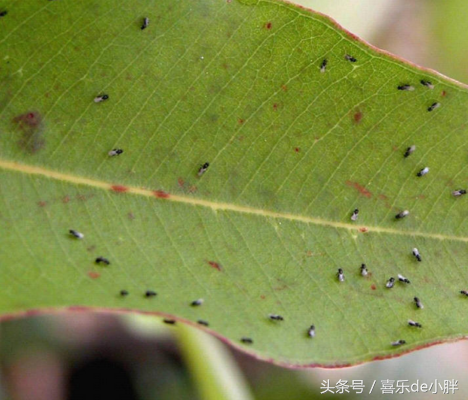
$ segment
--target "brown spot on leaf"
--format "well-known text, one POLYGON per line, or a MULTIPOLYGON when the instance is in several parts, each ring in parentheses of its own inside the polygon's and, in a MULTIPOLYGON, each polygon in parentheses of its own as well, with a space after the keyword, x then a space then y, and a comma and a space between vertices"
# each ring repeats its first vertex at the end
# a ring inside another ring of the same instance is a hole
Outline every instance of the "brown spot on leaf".
POLYGON ((243 119, 238 119, 238 123, 241 124, 242 124, 246 121, 243 119))
POLYGON ((273 106, 273 110, 276 111, 277 111, 277 110, 279 106, 277 103, 274 103, 273 106))
POLYGON ((298 147, 296 147, 295 150, 296 153, 299 153, 300 152, 300 148, 298 147))
POLYGON ((371 290, 376 290, 376 285, 374 284, 371 285, 371 290))
POLYGON ((112 185, 110 189, 117 193, 123 193, 128 191, 129 190, 128 187, 121 185, 112 185))
POLYGON ((93 279, 96 279, 100 277, 101 275, 100 273, 92 271, 89 271, 88 274, 89 277, 93 279))
POLYGON ((37 202, 38 206, 41 207, 45 207, 47 204, 47 202, 45 201, 41 201, 37 202))
POLYGON ((133 220, 135 219, 135 215, 131 212, 130 211, 127 215, 128 219, 133 220))
POLYGON ((367 189, 363 186, 356 182, 353 182, 348 180, 347 182, 346 180, 346 185, 353 187, 363 196, 367 198, 371 198, 372 197, 372 193, 367 189))
POLYGON ((158 198, 166 198, 164 199, 170 198, 170 194, 165 192, 161 190, 156 190, 152 193, 158 198))
POLYGON ((65 196, 62 198, 62 202, 65 204, 69 203, 70 202, 70 198, 69 196, 65 196))
POLYGON ((368 228, 364 227, 360 227, 359 230, 359 231, 363 233, 367 233, 368 232, 368 228))
POLYGON ((363 113, 361 111, 357 111, 354 115, 353 118, 355 123, 358 124, 359 124, 363 117, 363 113))
POLYGON ((17 116, 13 118, 13 122, 16 123, 19 129, 23 133, 18 143, 21 148, 31 154, 35 154, 44 147, 45 143, 43 136, 44 127, 43 126, 42 116, 36 111, 31 111, 17 116))
POLYGON ((267 22, 265 25, 265 28, 269 30, 272 28, 272 23, 271 22, 267 22))
POLYGON ((222 268, 220 264, 214 261, 207 261, 208 263, 211 267, 216 269, 221 272, 222 270, 222 268))
POLYGON ((180 177, 178 179, 178 184, 180 188, 184 188, 184 184, 185 184, 184 180, 180 177))
POLYGON ((286 85, 282 85, 281 88, 282 90, 286 92, 288 89, 286 85))

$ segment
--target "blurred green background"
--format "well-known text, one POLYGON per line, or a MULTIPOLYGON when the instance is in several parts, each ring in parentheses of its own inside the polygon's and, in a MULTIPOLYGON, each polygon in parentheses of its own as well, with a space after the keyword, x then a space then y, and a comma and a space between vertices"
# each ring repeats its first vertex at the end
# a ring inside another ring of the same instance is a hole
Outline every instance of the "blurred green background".
MULTIPOLYGON (((1 374, 0 381, 0 399, 51 400, 106 398, 100 390, 105 390, 113 400, 201 399, 185 363, 173 332, 178 328, 169 328, 156 319, 147 317, 76 313, 67 315, 43 316, 5 322, 0 325, 1 374)), ((460 342, 436 346, 395 359, 380 361, 345 369, 288 370, 253 359, 232 349, 228 349, 248 381, 252 397, 259 400, 358 399, 398 396, 405 399, 449 398, 455 400, 468 398, 468 342, 460 342), (417 383, 438 384, 437 394, 420 393, 382 394, 382 380, 405 381, 409 384, 417 383), (357 394, 351 387, 348 394, 321 394, 323 380, 328 380, 333 388, 340 379, 351 385, 353 380, 362 380, 365 387, 363 394, 357 394), (453 394, 443 394, 444 380, 458 380, 458 390, 453 394), (374 380, 373 394, 368 394, 374 380)), ((464 42, 468 28, 468 0, 297 0, 301 4, 330 15, 344 27, 372 44, 418 64, 435 69, 461 82, 468 83, 468 50, 464 42)))

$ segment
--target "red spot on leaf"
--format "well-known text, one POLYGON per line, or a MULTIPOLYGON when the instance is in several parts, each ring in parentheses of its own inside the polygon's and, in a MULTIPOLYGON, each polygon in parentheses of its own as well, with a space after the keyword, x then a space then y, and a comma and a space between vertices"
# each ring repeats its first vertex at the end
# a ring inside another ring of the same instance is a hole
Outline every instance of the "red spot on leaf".
POLYGON ((155 194, 154 195, 158 198, 170 198, 170 194, 165 192, 161 190, 156 190, 152 192, 155 194))
POLYGON ((117 193, 123 193, 128 191, 129 190, 128 187, 121 185, 112 185, 110 189, 117 193))
POLYGON ((13 121, 17 123, 22 127, 27 126, 33 128, 38 128, 42 121, 42 118, 39 113, 35 112, 28 112, 15 117, 13 121))
POLYGON ((221 272, 222 270, 222 268, 220 264, 214 261, 208 261, 208 264, 212 267, 216 269, 221 272))
POLYGON ((360 227, 359 230, 360 232, 364 233, 368 232, 368 228, 364 227, 360 227))
POLYGON ((353 187, 363 196, 367 198, 371 198, 372 197, 372 193, 367 189, 363 186, 356 182, 348 181, 346 181, 346 184, 351 187, 353 187))
POLYGON ((296 153, 299 153, 300 152, 300 148, 296 147, 295 150, 296 153))
POLYGON ((447 93, 444 89, 441 93, 442 98, 443 97, 446 97, 447 93))
POLYGON ((376 290, 376 285, 374 284, 372 284, 371 287, 372 290, 376 290))
POLYGON ((273 105, 273 110, 276 111, 277 111, 278 107, 278 105, 279 104, 275 103, 273 105))
POLYGON ((357 111, 354 115, 353 117, 356 124, 359 124, 363 117, 363 113, 361 111, 357 111))
POLYGON ((265 24, 265 28, 269 30, 272 28, 272 24, 273 23, 269 22, 265 24))
POLYGON ((88 274, 89 277, 93 279, 96 279, 100 277, 101 275, 100 273, 92 271, 89 271, 88 274))

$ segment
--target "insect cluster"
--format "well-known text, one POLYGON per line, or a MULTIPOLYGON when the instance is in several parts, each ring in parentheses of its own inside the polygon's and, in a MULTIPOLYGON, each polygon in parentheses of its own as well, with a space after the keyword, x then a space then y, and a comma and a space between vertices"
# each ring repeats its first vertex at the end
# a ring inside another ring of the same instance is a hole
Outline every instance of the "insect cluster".
MULTIPOLYGON (((410 280, 401 274, 396 274, 397 278, 393 277, 389 277, 385 282, 382 282, 386 289, 393 289, 397 286, 403 287, 411 284, 410 280)), ((272 325, 281 324, 285 319, 282 315, 271 313, 266 316, 268 320, 272 321, 272 325)), ((404 92, 412 92, 416 90, 415 86, 409 83, 402 83, 397 86, 397 90, 404 92)), ((316 328, 314 323, 305 328, 306 337, 315 338, 316 334, 316 328)), ((197 176, 202 177, 208 170, 210 166, 210 162, 205 162, 198 168, 197 176)), ((330 66, 329 60, 322 59, 319 66, 320 73, 325 74, 330 66)), ((336 281, 341 284, 345 282, 345 273, 343 268, 339 268, 336 273, 336 281)), ((102 103, 108 101, 110 97, 105 92, 93 98, 95 103, 102 103)), ((360 266, 359 273, 363 278, 368 278, 372 275, 364 263, 360 266)), ((107 152, 109 157, 116 157, 123 154, 124 150, 120 148, 113 148, 107 152)), ((204 303, 204 298, 198 298, 187 303, 192 307, 200 308, 204 303)), ((426 176, 431 169, 427 166, 421 166, 419 171, 415 175, 419 178, 426 176)), ((416 145, 412 145, 407 147, 403 155, 406 159, 416 152, 416 145)), ((95 259, 95 263, 102 265, 108 266, 112 263, 107 258, 100 256, 95 259)), ((400 220, 410 216, 409 210, 401 210, 395 215, 395 219, 400 220)), ((84 238, 84 234, 71 228, 68 233, 74 238, 80 240, 84 238)), ((354 208, 350 216, 351 221, 356 222, 361 214, 359 208, 354 208)), ((426 88, 431 90, 435 87, 433 83, 423 78, 419 83, 426 88)), ((423 328, 420 323, 411 319, 407 319, 407 325, 412 328, 423 328)), ((441 103, 437 102, 433 102, 427 108, 427 112, 432 112, 441 107, 441 103)), ((146 289, 143 294, 145 298, 154 298, 158 294, 153 290, 146 289)), ((422 256, 417 248, 412 248, 412 254, 418 262, 422 262, 422 256)), ((358 62, 357 58, 347 53, 343 58, 348 62, 354 64, 358 62)), ((457 189, 451 193, 455 197, 460 197, 467 193, 465 189, 457 189)), ((419 297, 414 297, 413 302, 417 309, 423 309, 424 307, 419 297)), ((253 339, 246 336, 240 337, 240 342, 246 344, 253 344, 253 339)), ((393 347, 405 345, 407 341, 399 339, 390 343, 393 347)), ((149 26, 149 18, 145 17, 142 21, 141 30, 146 30, 149 26)), ((199 318, 196 322, 200 325, 207 327, 209 326, 208 321, 199 318)), ((128 290, 123 289, 118 292, 121 297, 128 297, 130 294, 128 290)), ((174 325, 177 321, 165 318, 163 322, 167 324, 174 325)), ((468 297, 468 291, 462 290, 459 293, 468 297)), ((2 11, 0 15, 1 18, 6 15, 6 11, 2 11)))

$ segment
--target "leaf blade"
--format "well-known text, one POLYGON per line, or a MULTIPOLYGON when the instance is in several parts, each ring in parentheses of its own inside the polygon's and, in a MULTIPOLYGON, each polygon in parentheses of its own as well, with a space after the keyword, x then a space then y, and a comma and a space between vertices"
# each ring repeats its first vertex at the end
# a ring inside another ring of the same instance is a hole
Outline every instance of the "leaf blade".
POLYGON ((214 331, 237 344, 242 336, 252 336, 255 344, 241 346, 259 357, 287 365, 341 365, 392 355, 439 340, 463 337, 464 302, 458 293, 466 275, 460 263, 468 236, 462 222, 466 216, 462 199, 454 199, 449 192, 463 183, 466 90, 442 77, 407 66, 356 41, 324 17, 277 1, 242 2, 204 1, 195 6, 190 2, 156 2, 121 9, 110 0, 89 5, 53 3, 30 10, 11 2, 12 15, 23 15, 24 23, 9 26, 0 42, 9 58, 3 60, 1 119, 0 155, 2 216, 9 235, 2 235, 2 258, 6 260, 3 286, 9 288, 0 300, 1 312, 18 312, 25 309, 75 306, 134 309, 172 315, 187 320, 207 319, 214 331), (385 281, 400 272, 411 279, 411 286, 386 290, 385 281), (65 21, 54 27, 46 22, 58 11, 65 21), (414 141, 419 150, 404 160, 403 151, 414 141), (358 267, 365 261, 373 276, 361 278, 358 267), (67 236, 70 228, 86 234, 81 242, 67 236), (405 338, 409 346, 394 350, 389 342, 405 338), (424 261, 420 266, 411 254, 412 247, 420 249, 424 261), (97 256, 110 258, 109 268, 93 264, 97 256), (92 101, 96 95, 109 92, 110 100, 97 104, 92 101), (426 306, 422 314, 411 301, 416 294, 426 306), (408 318, 423 323, 423 330, 408 329, 408 318), (148 15, 151 23, 144 31, 139 30, 139 19, 148 15), (412 214, 398 222, 394 215, 407 207, 412 214), (416 173, 427 164, 432 168, 427 177, 417 178, 416 173), (416 90, 402 93, 396 87, 410 82, 416 90), (123 155, 108 158, 108 150, 123 147, 123 155), (345 268, 345 283, 336 281, 337 268, 345 268), (200 165, 208 161, 211 165, 202 176, 196 176, 200 165), (318 336, 307 338, 307 328, 315 323, 318 336), (431 79, 434 91, 419 84, 421 78, 431 79), (284 316, 284 322, 268 320, 270 312, 284 316), (358 223, 349 220, 353 209, 360 208, 358 223), (206 298, 201 308, 189 306, 196 298, 206 298), (430 113, 426 109, 437 100, 443 105, 430 113), (156 298, 145 298, 146 289, 158 292, 156 298), (319 70, 324 58, 328 60, 326 72, 319 70), (121 289, 130 291, 126 298, 118 296, 121 289), (346 60, 347 53, 358 59, 355 63, 346 60), (447 164, 447 153, 456 161, 447 164), (79 23, 83 28, 71 34, 79 23))

